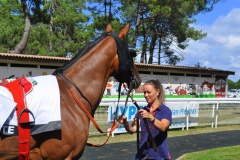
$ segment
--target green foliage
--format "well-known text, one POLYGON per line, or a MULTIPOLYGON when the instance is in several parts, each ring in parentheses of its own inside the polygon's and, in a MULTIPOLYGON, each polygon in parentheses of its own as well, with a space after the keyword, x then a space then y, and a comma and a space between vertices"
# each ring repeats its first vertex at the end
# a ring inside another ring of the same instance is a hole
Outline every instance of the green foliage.
POLYGON ((181 160, 190 160, 188 159, 195 160, 203 160, 201 159, 210 160, 218 159, 225 160, 235 160, 240 159, 240 155, 239 151, 240 147, 239 145, 237 146, 224 147, 212 149, 196 152, 186 154, 181 160))
POLYGON ((171 65, 176 65, 176 63, 181 61, 181 57, 178 56, 174 54, 175 53, 171 50, 166 50, 165 53, 166 56, 167 54, 168 58, 166 61, 166 63, 167 63, 171 65))
POLYGON ((29 35, 28 45, 26 49, 25 48, 25 52, 34 55, 47 55, 48 51, 48 47, 50 35, 50 33, 47 25, 41 24, 37 25, 36 25, 31 28, 30 37, 29 35), (44 42, 43 40, 44 38, 44 42))
MULTIPOLYGON (((137 46, 137 50, 144 54, 151 50, 151 57, 158 57, 159 64, 164 61, 174 66, 185 58, 181 54, 171 48, 174 43, 181 49, 185 49, 188 45, 189 39, 198 40, 206 36, 203 32, 189 26, 196 21, 193 16, 201 12, 207 12, 212 10, 214 4, 220 0, 209 0, 211 1, 199 0, 186 1, 182 0, 175 1, 169 0, 131 0, 133 1, 124 0, 120 1, 116 0, 112 1, 100 0, 88 0, 88 2, 81 0, 26 0, 31 16, 31 30, 26 49, 24 50, 24 54, 59 56, 75 55, 79 49, 96 37, 103 33, 108 23, 110 23, 114 31, 118 32, 126 23, 131 23, 131 27, 128 39, 130 44, 147 44, 144 46, 137 46)), ((21 1, 11 0, 2 0, 0 3, 0 31, 0 52, 7 52, 13 50, 17 44, 21 41, 24 29, 24 12, 21 6, 21 1)), ((149 62, 154 63, 150 60, 149 62)))
POLYGON ((20 11, 21 5, 14 0, 10 0, 8 1, 0 1, 0 46, 0 52, 7 52, 15 48, 15 47, 20 40, 23 33, 24 27, 24 22, 23 15, 20 11))
MULTIPOLYGON (((73 2, 68 0, 64 1, 58 1, 57 3, 53 3, 56 1, 45 1, 43 4, 43 1, 32 0, 28 2, 33 4, 31 10, 31 24, 32 24, 27 46, 23 53, 27 54, 40 55, 61 56, 65 57, 69 53, 76 54, 78 50, 88 43, 93 35, 92 28, 85 24, 88 20, 88 16, 82 13, 85 8, 85 1, 82 0, 73 2)), ((0 9, 1 13, 5 13, 0 15, 0 30, 4 30, 0 35, 0 52, 7 52, 14 49, 16 45, 20 42, 24 29, 24 20, 22 8, 20 3, 16 1, 12 0, 12 3, 8 3, 4 1, 0 1, 0 9)))
MULTIPOLYGON (((143 0, 138 4, 139 1, 131 1, 131 5, 122 0, 123 7, 121 8, 125 19, 129 20, 134 27, 138 23, 138 33, 138 37, 137 42, 131 42, 134 44, 146 44, 146 48, 144 45, 142 48, 142 57, 146 56, 145 54, 150 51, 150 58, 154 57, 158 57, 158 64, 161 64, 161 62, 167 62, 168 64, 175 65, 184 59, 180 52, 172 49, 173 44, 178 46, 178 48, 184 50, 188 45, 189 39, 198 40, 206 36, 207 34, 193 28, 189 26, 197 20, 191 18, 201 12, 211 11, 207 8, 209 4, 211 6, 219 1, 195 1, 197 0, 189 1, 185 1, 181 0, 179 1, 165 0, 157 1, 147 0, 143 0), (157 35, 157 37, 153 36, 153 35, 157 35), (137 5, 140 9, 138 10, 137 5), (156 40, 152 39, 155 37, 156 40), (151 45, 147 44, 151 43, 151 45), (151 51, 153 47, 153 51, 151 51)), ((153 62, 151 59, 147 62, 153 62)), ((140 61, 143 63, 145 61, 140 61)))
MULTIPOLYGON (((53 46, 48 48, 48 52, 45 52, 45 54, 48 53, 48 55, 61 56, 65 57, 68 53, 71 53, 72 55, 76 54, 78 50, 84 46, 90 39, 89 34, 91 34, 91 32, 90 32, 85 35, 79 34, 80 31, 80 33, 84 33, 86 28, 85 25, 88 19, 88 17, 82 13, 82 10, 85 9, 85 4, 83 0, 79 1, 74 1, 74 2, 67 0, 65 1, 58 1, 58 3, 50 2, 47 4, 45 4, 44 8, 51 8, 51 11, 49 11, 49 16, 51 16, 52 25, 51 27, 48 23, 48 28, 50 28, 49 33, 44 35, 48 35, 45 40, 48 40, 47 44, 53 46)), ((43 54, 42 52, 41 55, 43 54)))
POLYGON ((240 79, 236 82, 231 81, 233 80, 228 79, 228 90, 233 89, 240 89, 240 79))
POLYGON ((236 87, 234 86, 236 86, 234 82, 233 81, 229 79, 228 82, 228 89, 230 90, 231 89, 235 89, 236 87))
POLYGON ((240 78, 235 84, 237 89, 240 89, 240 78))
POLYGON ((201 66, 199 62, 196 64, 195 63, 195 67, 200 68, 206 68, 206 66, 201 66))
POLYGON ((230 79, 228 79, 228 90, 233 89, 240 89, 240 79, 236 82, 234 82, 230 79))

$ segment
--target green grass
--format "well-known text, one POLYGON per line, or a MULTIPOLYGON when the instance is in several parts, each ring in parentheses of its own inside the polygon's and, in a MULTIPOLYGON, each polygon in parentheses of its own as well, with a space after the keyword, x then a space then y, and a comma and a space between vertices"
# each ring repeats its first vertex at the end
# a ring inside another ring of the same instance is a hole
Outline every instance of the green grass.
MULTIPOLYGON (((215 98, 216 96, 212 94, 206 95, 201 94, 199 95, 194 95, 196 96, 188 95, 165 95, 166 98, 215 98)), ((118 95, 110 95, 112 96, 107 95, 103 95, 103 98, 118 98, 118 95)), ((132 95, 133 98, 144 98, 144 95, 138 95, 134 94, 136 95, 132 95)), ((126 95, 122 95, 119 97, 123 98, 126 98, 126 95)))
POLYGON ((199 152, 195 152, 187 154, 179 158, 178 160, 212 160, 239 160, 240 158, 240 154, 239 149, 240 151, 240 146, 238 145, 239 146, 224 147, 213 149, 211 149, 199 152))

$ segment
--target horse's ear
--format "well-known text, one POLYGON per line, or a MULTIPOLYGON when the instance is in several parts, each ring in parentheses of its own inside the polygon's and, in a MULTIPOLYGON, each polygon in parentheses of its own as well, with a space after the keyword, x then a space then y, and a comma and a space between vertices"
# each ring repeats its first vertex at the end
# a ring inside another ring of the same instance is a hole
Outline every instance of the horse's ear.
POLYGON ((112 30, 112 28, 110 24, 108 24, 106 28, 105 32, 111 32, 112 30))
POLYGON ((127 36, 130 26, 129 22, 119 33, 119 37, 121 40, 125 40, 123 39, 127 36))

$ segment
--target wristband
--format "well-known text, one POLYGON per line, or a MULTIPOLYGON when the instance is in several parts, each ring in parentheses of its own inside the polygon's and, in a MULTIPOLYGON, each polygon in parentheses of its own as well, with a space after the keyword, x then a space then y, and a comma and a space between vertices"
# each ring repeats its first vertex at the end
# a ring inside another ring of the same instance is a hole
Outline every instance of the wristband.
POLYGON ((151 121, 149 122, 154 123, 155 121, 155 116, 154 119, 151 121))

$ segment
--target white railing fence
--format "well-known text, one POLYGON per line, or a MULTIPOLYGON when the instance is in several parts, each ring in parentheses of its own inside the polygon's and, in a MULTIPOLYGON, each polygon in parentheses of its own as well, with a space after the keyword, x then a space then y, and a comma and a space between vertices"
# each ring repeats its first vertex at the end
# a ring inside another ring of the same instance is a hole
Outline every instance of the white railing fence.
MULTIPOLYGON (((218 125, 223 125, 240 124, 240 98, 167 98, 164 103, 172 110, 173 116, 173 123, 170 128, 181 128, 187 130, 192 127, 205 126, 210 126, 213 128, 217 128, 218 125), (174 109, 175 106, 178 109, 174 109), (175 127, 173 124, 177 124, 175 127)), ((118 115, 122 113, 123 109, 127 112, 125 113, 129 120, 133 119, 136 109, 133 103, 129 99, 128 103, 127 108, 124 109, 125 105, 125 99, 121 98, 118 104, 118 99, 114 98, 104 98, 101 102, 97 110, 96 110, 94 118, 101 128, 102 130, 106 130, 110 128, 110 123, 114 118, 117 105, 118 105, 118 115)), ((99 134, 99 133, 91 123, 90 127, 89 136, 99 134)), ((146 105, 145 98, 135 98, 140 107, 146 105)), ((122 133, 126 131, 121 128, 114 133, 122 133)))

